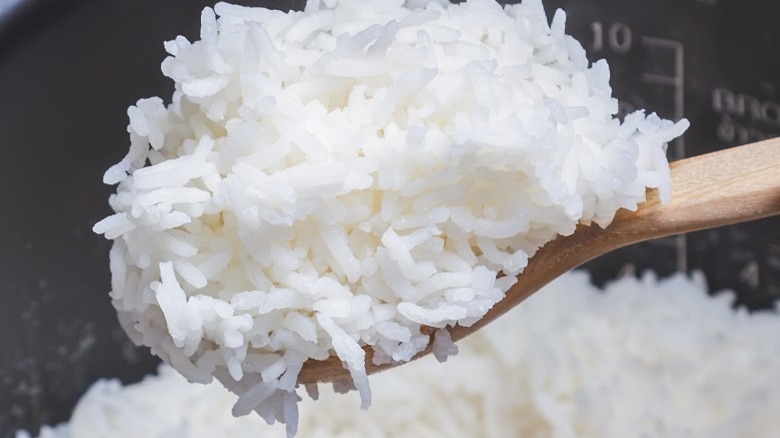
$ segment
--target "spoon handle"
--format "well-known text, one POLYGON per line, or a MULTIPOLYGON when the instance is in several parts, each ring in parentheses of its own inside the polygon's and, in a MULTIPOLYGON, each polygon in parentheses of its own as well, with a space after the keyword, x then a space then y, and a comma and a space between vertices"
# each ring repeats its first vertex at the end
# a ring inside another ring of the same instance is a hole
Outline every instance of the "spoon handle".
POLYGON ((614 221, 620 226, 615 228, 615 233, 632 234, 631 240, 638 239, 643 240, 728 225, 780 214, 780 137, 760 142, 732 148, 671 163, 671 203, 661 204, 655 191, 649 193, 648 200, 637 212, 622 212, 614 221))

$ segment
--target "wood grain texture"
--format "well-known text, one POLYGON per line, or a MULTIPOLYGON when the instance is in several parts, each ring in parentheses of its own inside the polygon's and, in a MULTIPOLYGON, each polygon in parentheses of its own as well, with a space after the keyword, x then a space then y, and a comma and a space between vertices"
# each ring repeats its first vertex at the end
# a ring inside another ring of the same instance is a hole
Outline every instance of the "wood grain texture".
MULTIPOLYGON (((456 326, 449 329, 453 339, 457 341, 491 322, 562 274, 594 258, 633 243, 705 229, 714 228, 780 214, 780 137, 760 142, 690 158, 671 163, 671 202, 662 205, 656 190, 649 190, 647 200, 635 211, 620 210, 611 225, 605 229, 599 227, 580 225, 572 235, 559 237, 545 245, 530 260, 515 286, 508 291, 504 299, 493 307, 480 321, 469 327, 456 326)), ((299 383, 330 382, 351 383, 351 377, 336 356, 323 361, 308 360, 299 376, 299 383)), ((370 374, 395 366, 391 364, 376 366, 371 360, 373 351, 366 346, 366 370, 370 374)), ((430 344, 417 358, 429 354, 432 348, 430 344)))

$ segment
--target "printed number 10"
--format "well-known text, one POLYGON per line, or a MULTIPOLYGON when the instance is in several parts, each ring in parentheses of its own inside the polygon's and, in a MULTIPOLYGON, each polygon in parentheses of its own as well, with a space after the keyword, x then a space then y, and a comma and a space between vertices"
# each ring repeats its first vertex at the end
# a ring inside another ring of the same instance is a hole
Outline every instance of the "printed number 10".
POLYGON ((632 33, 630 28, 625 24, 618 22, 609 25, 606 29, 606 40, 605 37, 605 26, 600 22, 591 22, 590 27, 593 33, 593 49, 597 52, 603 50, 605 46, 614 52, 620 54, 625 54, 631 49, 632 43, 632 33))

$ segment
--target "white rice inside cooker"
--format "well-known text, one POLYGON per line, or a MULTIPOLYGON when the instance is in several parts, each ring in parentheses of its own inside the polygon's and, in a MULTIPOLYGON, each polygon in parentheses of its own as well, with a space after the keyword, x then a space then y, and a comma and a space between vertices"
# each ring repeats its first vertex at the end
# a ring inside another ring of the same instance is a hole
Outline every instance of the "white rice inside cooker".
POLYGON ((109 202, 116 213, 93 228, 111 240, 112 300, 127 333, 193 382, 209 383, 213 376, 239 397, 232 410, 236 416, 256 412, 268 422, 282 421, 293 435, 298 415, 297 376, 305 360, 338 356, 350 372, 366 409, 371 401, 362 346, 372 346, 376 363, 406 362, 431 342, 421 328, 473 324, 500 300, 538 248, 559 234, 571 234, 578 222, 607 226, 619 208, 635 209, 651 186, 668 198, 669 173, 665 143, 682 134, 688 121, 673 123, 639 111, 618 121, 606 61, 589 64, 580 44, 564 32, 565 14, 558 10, 550 25, 539 0, 502 7, 492 0, 473 0, 457 5, 436 1, 364 0, 309 0, 304 12, 284 12, 220 3, 203 11, 200 40, 193 43, 181 37, 164 44, 169 55, 161 71, 175 82, 176 90, 168 105, 160 98, 143 99, 129 109, 130 150, 125 158, 106 172, 104 182, 119 185, 109 202))
MULTIPOLYGON (((307 437, 605 437, 777 437, 780 424, 780 311, 749 313, 731 308, 732 294, 708 297, 702 276, 678 276, 659 281, 652 277, 620 279, 601 291, 589 284, 586 273, 576 272, 565 275, 492 324, 459 342, 460 354, 441 365, 431 356, 370 377, 374 393, 372 410, 360 413, 356 394, 339 395, 327 390, 321 392, 319 401, 306 400, 301 404, 300 433, 307 437)), ((257 416, 232 417, 228 411, 237 398, 216 383, 207 386, 190 384, 170 368, 162 367, 158 375, 124 388, 115 380, 96 382, 77 405, 69 424, 43 429, 40 438, 139 437, 198 438, 227 437, 237 438, 284 437, 284 427, 266 425, 257 416)))

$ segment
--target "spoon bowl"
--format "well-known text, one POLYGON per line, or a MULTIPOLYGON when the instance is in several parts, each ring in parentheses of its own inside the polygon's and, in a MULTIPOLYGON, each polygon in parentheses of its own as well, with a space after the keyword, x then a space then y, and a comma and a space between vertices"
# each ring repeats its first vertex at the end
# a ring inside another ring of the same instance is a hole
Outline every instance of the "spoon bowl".
MULTIPOLYGON (((458 325, 447 328, 453 341, 458 341, 491 322, 564 273, 590 260, 620 248, 643 241, 754 220, 780 214, 780 137, 677 161, 671 163, 671 202, 662 204, 657 190, 649 190, 646 201, 635 211, 620 210, 607 228, 581 224, 570 236, 559 236, 538 250, 520 276, 519 280, 487 314, 473 325, 467 327, 458 325)), ((328 382, 350 384, 350 374, 338 357, 332 356, 324 361, 308 360, 297 378, 300 384, 328 382)), ((366 345, 366 372, 371 374, 406 363, 373 364, 373 350, 366 345)), ((431 341, 427 347, 413 359, 432 353, 433 346, 431 341)))

